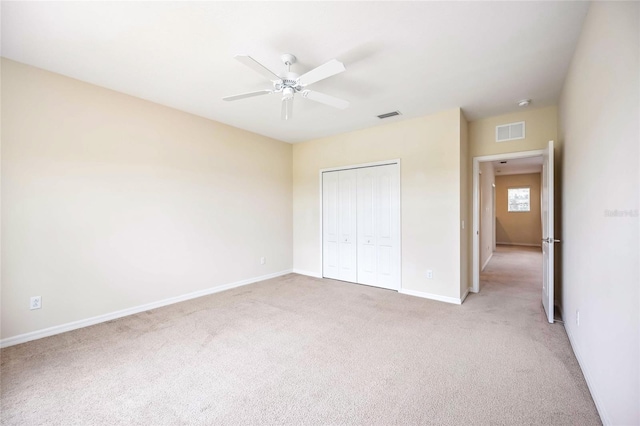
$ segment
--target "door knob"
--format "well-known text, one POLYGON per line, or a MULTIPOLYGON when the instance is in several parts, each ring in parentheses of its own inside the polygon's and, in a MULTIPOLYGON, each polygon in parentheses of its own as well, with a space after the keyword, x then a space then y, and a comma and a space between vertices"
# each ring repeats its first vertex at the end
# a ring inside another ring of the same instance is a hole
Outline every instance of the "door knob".
POLYGON ((544 238, 543 237, 542 241, 547 243, 551 243, 551 242, 555 243, 559 243, 562 241, 558 239, 544 238))

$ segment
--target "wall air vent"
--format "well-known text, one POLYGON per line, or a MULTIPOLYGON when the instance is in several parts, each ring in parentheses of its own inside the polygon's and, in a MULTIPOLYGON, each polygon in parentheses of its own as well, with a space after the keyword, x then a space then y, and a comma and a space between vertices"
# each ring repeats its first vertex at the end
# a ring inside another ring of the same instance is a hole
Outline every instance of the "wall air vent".
POLYGON ((521 139, 525 139, 525 121, 512 123, 496 126, 496 142, 502 142, 521 139))
POLYGON ((380 119, 383 119, 395 116, 401 115, 402 114, 398 111, 395 111, 391 112, 383 114, 376 116, 380 119))

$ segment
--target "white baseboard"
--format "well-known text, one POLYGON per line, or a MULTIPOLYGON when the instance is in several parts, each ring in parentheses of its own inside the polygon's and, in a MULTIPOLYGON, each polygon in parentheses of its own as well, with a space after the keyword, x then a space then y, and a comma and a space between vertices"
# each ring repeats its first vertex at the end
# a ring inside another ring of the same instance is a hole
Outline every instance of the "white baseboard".
POLYGON ((320 273, 313 272, 297 269, 293 269, 292 272, 298 274, 313 277, 318 278, 322 278, 322 274, 320 273))
POLYGON ((278 272, 244 280, 205 289, 170 298, 133 307, 110 313, 72 322, 10 337, 0 340, 0 348, 3 348, 50 336, 112 320, 169 305, 215 293, 285 275, 292 272, 292 269, 278 272))
POLYGON ((612 423, 610 418, 602 402, 602 400, 597 391, 591 375, 572 336, 570 330, 565 325, 565 329, 575 356, 581 369, 595 405, 602 421, 603 425, 611 425, 612 423))
POLYGON ((483 265, 481 269, 481 271, 485 271, 484 270, 492 258, 493 254, 493 252, 492 252, 483 265))
POLYGON ((401 289, 397 291, 402 294, 434 300, 448 303, 460 305, 463 301, 459 298, 444 296, 423 292, 412 290, 405 289, 401 289))
POLYGON ((541 247, 541 244, 534 244, 522 243, 502 242, 496 242, 497 245, 519 246, 532 247, 541 247))

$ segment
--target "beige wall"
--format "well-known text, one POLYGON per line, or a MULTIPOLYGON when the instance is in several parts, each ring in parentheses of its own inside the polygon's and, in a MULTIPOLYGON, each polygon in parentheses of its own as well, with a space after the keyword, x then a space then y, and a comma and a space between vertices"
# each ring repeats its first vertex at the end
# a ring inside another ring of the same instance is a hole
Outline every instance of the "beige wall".
POLYGON ((552 106, 543 108, 524 108, 518 112, 473 121, 469 123, 470 153, 472 157, 542 149, 546 148, 549 140, 557 140, 557 107, 552 106), (525 121, 526 130, 524 139, 499 143, 495 141, 495 126, 520 121, 525 121))
POLYGON ((480 259, 479 266, 481 268, 485 265, 492 255, 494 250, 495 225, 494 212, 494 194, 495 174, 492 162, 481 162, 479 166, 481 173, 479 179, 480 201, 480 212, 479 210, 480 221, 479 238, 480 242, 479 259, 480 259))
POLYGON ((560 103, 560 139, 564 141, 563 184, 563 212, 564 232, 561 247, 564 259, 563 300, 564 324, 588 382, 604 424, 627 425, 640 425, 640 296, 639 249, 640 127, 640 2, 592 2, 564 86, 560 103), (575 323, 578 309, 580 313, 580 324, 575 323))
POLYGON ((540 246, 542 237, 540 196, 541 178, 541 173, 533 173, 531 174, 524 174, 500 176, 495 176, 496 192, 496 242, 499 244, 516 244, 540 246), (508 188, 515 187, 530 187, 530 212, 508 212, 508 197, 507 199, 508 188))
POLYGON ((3 59, 2 66, 2 338, 92 317, 204 289, 291 269, 292 265, 292 149, 290 145, 69 78, 3 59), (28 310, 30 296, 42 295, 42 310, 28 310), (261 256, 267 257, 267 265, 259 265, 261 256))
POLYGON ((321 275, 320 185, 319 171, 324 168, 334 167, 401 158, 402 274, 402 288, 448 297, 459 298, 461 285, 460 259, 461 247, 460 223, 461 161, 460 154, 461 116, 459 108, 430 116, 383 125, 359 131, 293 145, 294 215, 294 270, 321 275), (434 277, 428 281, 425 274, 428 269, 433 270, 434 277))

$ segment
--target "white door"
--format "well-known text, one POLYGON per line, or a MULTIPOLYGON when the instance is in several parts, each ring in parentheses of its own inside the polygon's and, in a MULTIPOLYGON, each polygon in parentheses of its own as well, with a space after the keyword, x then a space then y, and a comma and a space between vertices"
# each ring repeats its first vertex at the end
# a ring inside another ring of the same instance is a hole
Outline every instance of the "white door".
POLYGON ((328 172, 322 174, 323 210, 323 276, 329 278, 338 279, 339 275, 339 251, 338 247, 339 235, 339 231, 338 227, 339 221, 338 213, 339 197, 338 187, 339 179, 339 172, 328 172))
POLYGON ((392 289, 399 289, 399 201, 398 164, 357 169, 358 189, 357 193, 358 199, 357 215, 358 241, 357 260, 358 268, 357 283, 392 289))
POLYGON ((338 279, 353 282, 357 281, 357 230, 356 226, 357 216, 357 170, 344 170, 339 172, 339 218, 340 222, 339 227, 340 234, 339 253, 339 260, 340 270, 338 279))
POLYGON ((323 277, 355 282, 357 278, 356 239, 356 206, 357 174, 356 170, 343 170, 345 171, 323 172, 323 277))
POLYGON ((542 188, 542 226, 543 236, 542 240, 543 256, 543 288, 542 301, 547 318, 550 323, 554 323, 554 242, 556 242, 554 235, 554 146, 553 141, 549 141, 549 145, 543 157, 542 188))

